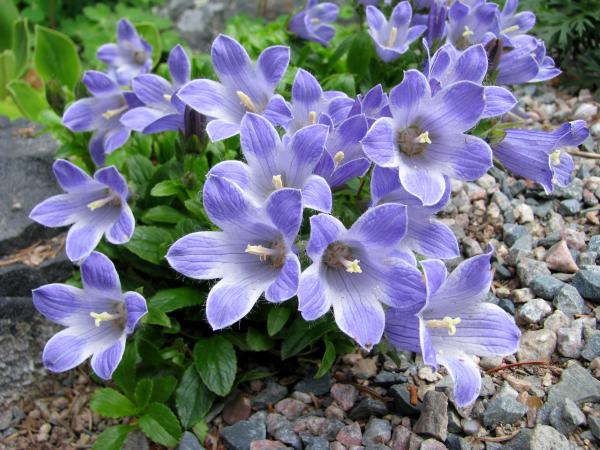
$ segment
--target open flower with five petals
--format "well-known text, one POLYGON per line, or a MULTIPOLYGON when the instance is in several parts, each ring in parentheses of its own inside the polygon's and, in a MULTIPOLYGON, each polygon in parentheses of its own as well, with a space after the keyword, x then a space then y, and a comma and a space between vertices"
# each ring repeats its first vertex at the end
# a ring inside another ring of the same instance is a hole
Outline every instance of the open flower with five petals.
POLYGON ((230 326, 247 315, 263 293, 268 302, 277 303, 290 299, 296 294, 300 273, 300 263, 292 248, 302 220, 302 199, 300 190, 287 188, 277 190, 269 196, 263 206, 258 207, 250 200, 239 186, 221 176, 209 175, 203 189, 204 208, 211 221, 219 227, 221 231, 203 231, 190 234, 181 238, 172 245, 167 254, 167 260, 174 269, 189 277, 202 280, 221 279, 210 291, 206 303, 207 320, 215 330, 230 326))
POLYGON ((500 34, 499 12, 498 5, 494 3, 488 3, 484 0, 465 1, 455 0, 450 7, 448 11, 447 40, 460 49, 465 49, 470 46, 476 44, 486 44, 500 34))
POLYGON ((134 331, 138 322, 147 312, 146 300, 136 292, 122 292, 119 277, 112 262, 104 255, 94 251, 84 261, 81 266, 82 289, 67 284, 49 284, 33 290, 32 295, 35 308, 48 319, 66 328, 55 335, 47 342, 42 357, 45 367, 54 372, 63 372, 78 366, 91 356, 91 368, 101 378, 108 381, 119 364, 125 349, 126 337, 134 331))
POLYGON ((134 232, 135 220, 128 203, 129 191, 126 181, 113 165, 97 171, 93 178, 72 163, 58 159, 53 166, 53 170, 59 184, 65 193, 51 197, 36 206, 30 213, 30 218, 46 227, 56 227, 71 226, 66 239, 66 254, 71 261, 78 261, 86 257, 95 249, 104 234, 111 244, 123 244, 129 241, 134 232))
POLYGON ((334 3, 328 2, 319 2, 319 0, 308 0, 305 8, 301 11, 292 17, 289 23, 289 30, 293 33, 304 39, 320 43, 326 47, 335 35, 335 27, 329 24, 336 20, 339 13, 339 6, 334 3))

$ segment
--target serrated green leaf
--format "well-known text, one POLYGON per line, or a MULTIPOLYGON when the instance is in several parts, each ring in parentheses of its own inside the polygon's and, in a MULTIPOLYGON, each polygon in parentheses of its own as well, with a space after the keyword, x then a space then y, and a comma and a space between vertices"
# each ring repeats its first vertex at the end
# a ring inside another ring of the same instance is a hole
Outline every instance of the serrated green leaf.
POLYGON ((321 362, 318 370, 316 374, 315 373, 315 378, 319 378, 323 376, 329 372, 334 363, 336 359, 336 350, 334 344, 326 338, 325 342, 326 348, 321 362))
POLYGON ((288 320, 292 310, 285 305, 273 305, 269 311, 267 318, 267 329, 269 336, 273 336, 277 334, 283 327, 288 320))
POLYGON ((131 239, 125 246, 130 251, 139 257, 154 264, 160 264, 164 259, 168 247, 172 240, 171 234, 166 230, 162 228, 150 226, 137 226, 131 239))
POLYGON ((143 412, 150 402, 152 396, 154 384, 152 380, 148 378, 144 378, 137 383, 135 390, 135 400, 138 411, 143 412))
POLYGON ((198 372, 194 366, 189 366, 185 371, 176 392, 175 398, 178 415, 184 428, 187 429, 191 427, 200 420, 205 417, 214 402, 215 396, 204 384, 198 372))
POLYGON ((274 345, 274 341, 264 334, 254 328, 250 327, 246 334, 246 342, 248 346, 251 351, 265 351, 271 349, 274 345))
POLYGON ((195 365, 206 387, 218 395, 225 396, 230 392, 234 382, 237 369, 237 357, 233 345, 225 338, 219 335, 215 335, 208 338, 200 339, 196 344, 193 351, 195 365))
POLYGON ((135 429, 135 427, 127 424, 122 424, 113 426, 112 426, 104 430, 98 437, 92 447, 92 450, 121 450, 122 447, 127 437, 131 431, 135 429))
POLYGON ((105 417, 116 418, 126 417, 135 415, 137 411, 135 405, 126 397, 117 391, 111 388, 100 388, 95 391, 92 396, 90 402, 90 408, 95 412, 105 417))
POLYGON ((56 79, 65 85, 72 89, 80 78, 81 72, 81 67, 76 45, 69 37, 55 30, 37 25, 36 29, 35 50, 34 59, 36 70, 44 80, 56 79))
POLYGON ((146 414, 140 417, 139 422, 139 426, 146 436, 156 443, 170 447, 176 446, 181 437, 181 430, 179 422, 173 412, 165 405, 158 403, 152 403, 148 408, 146 414))
POLYGON ((14 22, 12 33, 13 36, 12 41, 12 50, 15 56, 16 68, 16 78, 20 78, 26 70, 30 55, 30 41, 27 20, 25 19, 21 19, 14 22))
POLYGON ((202 304, 206 298, 198 290, 188 287, 181 287, 170 289, 162 290, 156 293, 149 301, 151 307, 166 313, 186 307, 198 305, 202 304))
POLYGON ((142 214, 142 219, 146 222, 156 222, 161 223, 176 224, 183 220, 187 218, 187 216, 176 209, 170 206, 164 205, 159 205, 149 209, 142 214))
POLYGON ((128 180, 132 182, 137 185, 143 185, 150 180, 154 173, 154 167, 149 159, 141 155, 134 155, 127 159, 126 164, 128 172, 128 180))
POLYGON ((151 400, 152 402, 165 403, 171 396, 177 384, 177 380, 174 376, 169 375, 165 376, 159 377, 153 379, 154 383, 153 391, 151 400))
POLYGON ((171 326, 171 322, 168 316, 164 312, 152 307, 149 307, 148 312, 144 319, 147 324, 156 325, 168 328, 172 327, 171 326))

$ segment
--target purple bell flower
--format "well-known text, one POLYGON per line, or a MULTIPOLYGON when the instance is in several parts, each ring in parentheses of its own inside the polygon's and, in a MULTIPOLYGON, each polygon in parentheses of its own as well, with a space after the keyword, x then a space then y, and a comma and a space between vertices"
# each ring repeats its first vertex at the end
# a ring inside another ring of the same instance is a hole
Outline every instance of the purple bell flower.
POLYGON ((411 251, 427 257, 449 259, 459 256, 459 247, 455 235, 447 225, 433 218, 447 203, 451 192, 450 183, 446 183, 446 188, 442 197, 439 202, 431 206, 423 206, 419 199, 405 190, 400 183, 396 169, 383 168, 375 166, 371 180, 372 206, 389 203, 398 203, 406 206, 407 222, 407 233, 400 243, 399 249, 404 252, 411 251))
POLYGON ((552 132, 538 130, 510 129, 505 130, 506 135, 500 143, 492 146, 494 155, 505 167, 516 174, 539 183, 547 193, 554 191, 554 183, 564 187, 570 183, 574 167, 573 158, 567 153, 560 150, 565 147, 575 147, 581 144, 588 137, 589 133, 585 121, 578 120, 564 124, 552 132))
POLYGON ((398 169, 401 184, 406 190, 420 199, 425 206, 437 204, 444 195, 448 176, 464 180, 474 180, 482 176, 492 166, 492 154, 488 144, 479 138, 464 133, 477 124, 485 108, 484 88, 468 80, 451 84, 432 96, 428 81, 423 74, 415 70, 409 70, 400 84, 391 90, 389 100, 392 118, 378 118, 362 141, 365 155, 377 165, 398 169))
POLYGON ((92 159, 98 167, 105 163, 106 155, 121 147, 129 138, 131 130, 119 121, 124 113, 131 109, 143 105, 133 92, 123 92, 115 82, 104 73, 95 71, 86 71, 82 81, 93 96, 75 101, 65 112, 62 119, 64 125, 73 132, 94 131, 93 135, 89 142, 89 148, 92 159))
POLYGON ((448 30, 447 39, 457 47, 463 49, 475 44, 486 44, 491 40, 497 37, 500 33, 499 14, 498 5, 494 3, 488 3, 484 0, 476 0, 469 3, 457 0, 451 4, 448 13, 448 30))
POLYGON ((147 313, 146 300, 136 292, 122 292, 119 277, 112 262, 104 255, 94 251, 81 264, 81 275, 83 289, 64 284, 48 284, 32 291, 34 305, 39 312, 51 321, 66 327, 51 338, 45 346, 42 357, 45 367, 52 372, 63 372, 78 366, 91 356, 91 366, 96 375, 105 380, 109 380, 122 358, 125 348, 127 335, 132 334, 139 320, 147 313))
POLYGON ((426 17, 426 21, 427 29, 425 33, 425 36, 429 45, 434 45, 437 43, 441 42, 445 35, 446 35, 447 25, 446 21, 448 12, 448 7, 445 0, 434 0, 426 17))
POLYGON ((121 122, 130 129, 147 134, 170 131, 184 130, 184 119, 185 105, 177 96, 179 89, 190 81, 191 63, 182 46, 178 45, 171 50, 168 60, 168 64, 172 83, 157 75, 151 74, 139 75, 132 80, 132 88, 136 96, 146 105, 128 111, 121 118, 121 122))
POLYGON ((235 183, 257 204, 261 204, 275 191, 285 188, 293 188, 301 191, 302 206, 328 213, 332 206, 331 190, 325 179, 313 173, 323 154, 328 132, 326 125, 317 124, 305 127, 290 137, 284 135, 283 142, 273 125, 266 119, 256 114, 249 113, 242 119, 240 135, 241 149, 247 163, 239 161, 224 161, 214 166, 209 173, 229 180, 235 183))
POLYGON ((526 35, 522 35, 511 39, 514 48, 504 51, 498 64, 496 82, 499 84, 518 84, 530 82, 535 82, 546 81, 559 75, 562 71, 555 67, 554 59, 546 55, 546 49, 543 41, 532 36, 526 35))
POLYGON ((300 273, 300 263, 292 248, 302 220, 302 199, 300 190, 286 188, 277 190, 270 195, 262 207, 256 207, 248 198, 240 187, 230 181, 215 175, 209 175, 203 189, 204 207, 211 221, 219 227, 222 231, 200 231, 183 237, 174 243, 168 252, 167 259, 174 269, 191 278, 204 280, 221 279, 210 291, 206 303, 206 312, 209 323, 216 330, 232 325, 247 315, 263 293, 268 302, 280 303, 296 295, 300 273))
POLYGON ((509 44, 512 37, 525 34, 535 26, 536 21, 536 17, 534 13, 530 11, 516 12, 519 5, 519 0, 507 0, 500 14, 500 26, 501 32, 509 44))
POLYGON ((59 159, 53 164, 53 170, 59 184, 65 193, 51 197, 36 206, 29 215, 31 219, 47 227, 57 227, 70 226, 66 241, 66 254, 71 261, 79 261, 86 257, 95 249, 104 234, 111 244, 123 244, 129 241, 133 233, 135 225, 134 217, 127 202, 129 191, 126 181, 113 165, 97 171, 93 178, 72 163, 59 159))
MULTIPOLYGON (((382 1, 380 0, 357 0, 357 4, 362 5, 365 7, 370 6, 376 6, 382 1)), ((384 0, 384 5, 387 6, 391 5, 391 0, 384 0)))
POLYGON ((326 47, 335 35, 335 27, 329 24, 337 19, 339 12, 339 6, 330 2, 325 2, 321 3, 317 0, 308 0, 305 9, 293 16, 289 23, 289 30, 293 33, 304 39, 320 43, 326 47))
MULTIPOLYGON (((437 94, 441 89, 459 81, 471 81, 480 85, 482 84, 488 70, 488 58, 485 50, 481 44, 471 46, 464 50, 459 50, 451 44, 444 44, 433 56, 429 64, 428 78, 433 95, 437 94)), ((505 88, 497 86, 484 86, 484 93, 486 106, 481 118, 498 116, 510 111, 517 104, 517 100, 511 92, 505 88)))
POLYGON ((490 261, 492 250, 490 246, 487 253, 473 257, 463 262, 448 276, 443 262, 439 260, 428 260, 421 262, 424 272, 427 291, 427 300, 411 311, 389 308, 386 313, 386 336, 390 342, 399 349, 422 353, 423 362, 436 368, 439 363, 446 367, 455 384, 454 399, 455 404, 460 407, 471 405, 477 398, 482 384, 478 366, 469 355, 486 356, 504 356, 512 354, 518 349, 520 332, 512 317, 496 305, 483 301, 490 288, 492 280, 490 261))
POLYGON ((324 315, 333 307, 335 320, 341 330, 353 339, 362 347, 369 350, 381 340, 385 323, 384 304, 404 308, 410 308, 423 303, 425 293, 422 285, 420 271, 393 255, 406 230, 406 207, 398 204, 386 204, 369 209, 347 230, 339 220, 329 215, 319 214, 310 218, 311 232, 306 251, 313 263, 301 274, 298 292, 299 308, 305 320, 314 320, 324 315))
POLYGON ((369 32, 374 42, 376 51, 380 58, 385 62, 390 62, 398 59, 401 55, 407 51, 411 43, 415 41, 425 31, 427 27, 423 25, 410 26, 412 17, 412 9, 408 1, 402 1, 396 5, 392 11, 389 22, 381 11, 373 6, 366 7, 366 15, 369 28, 369 32))
POLYGON ((140 36, 133 25, 127 19, 122 19, 118 22, 117 29, 117 44, 105 44, 100 47, 96 54, 97 59, 107 64, 108 68, 107 72, 120 86, 129 86, 133 78, 138 75, 150 72, 152 68, 152 46, 140 36))
POLYGON ((284 98, 273 92, 286 71, 289 63, 290 53, 289 48, 284 46, 274 46, 266 48, 260 55, 256 64, 251 61, 245 49, 231 37, 221 34, 214 40, 211 51, 212 61, 220 82, 207 79, 193 80, 181 88, 177 95, 182 101, 201 114, 211 118, 206 127, 207 133, 212 142, 228 138, 239 133, 240 123, 246 112, 251 112, 263 115, 276 125, 289 121, 289 111, 284 98))
POLYGON ((387 95, 383 90, 383 89, 380 83, 372 88, 364 95, 358 94, 348 115, 350 117, 357 115, 362 114, 366 117, 369 127, 378 119, 382 117, 391 117, 387 95))

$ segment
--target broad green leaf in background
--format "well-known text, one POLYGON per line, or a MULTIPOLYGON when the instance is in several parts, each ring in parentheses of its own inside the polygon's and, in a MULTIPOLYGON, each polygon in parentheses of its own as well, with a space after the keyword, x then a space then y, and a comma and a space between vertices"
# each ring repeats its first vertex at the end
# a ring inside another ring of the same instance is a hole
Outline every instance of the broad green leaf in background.
POLYGON ((29 84, 22 80, 13 80, 7 85, 7 89, 25 117, 33 121, 44 124, 46 117, 43 115, 44 111, 49 111, 49 106, 43 93, 43 92, 36 90, 29 84))
POLYGON ((90 408, 95 412, 103 416, 111 418, 120 418, 135 415, 137 411, 135 405, 126 397, 117 391, 111 388, 100 388, 95 391, 90 401, 90 408))
POLYGON ((185 219, 187 216, 176 209, 170 206, 166 205, 159 205, 145 211, 142 216, 142 220, 146 222, 154 222, 163 223, 176 224, 185 219))
POLYGON ((81 72, 81 67, 76 45, 69 37, 55 30, 39 26, 36 26, 35 51, 34 57, 35 67, 40 76, 45 80, 55 79, 72 89, 80 78, 81 72))
POLYGON ((178 415, 184 428, 187 429, 194 426, 196 422, 204 418, 209 411, 213 403, 215 396, 204 384, 199 374, 194 366, 189 366, 184 373, 177 389, 175 399, 178 415))
POLYGON ((14 22, 19 19, 19 13, 15 4, 14 0, 0 0, 0 51, 12 48, 12 30, 14 22))
POLYGON ((128 435, 135 427, 125 424, 112 426, 104 430, 98 437, 92 447, 92 450, 121 450, 122 447, 128 435))
POLYGON ((139 381, 136 386, 135 391, 135 399, 138 410, 140 412, 144 411, 150 402, 153 392, 154 384, 152 380, 148 378, 144 378, 139 381))
POLYGON ((329 372, 335 361, 336 357, 336 350, 334 344, 326 338, 325 342, 326 348, 321 362, 318 370, 316 374, 315 373, 315 378, 319 378, 323 376, 329 372))
POLYGON ((157 227, 147 226, 137 226, 131 239, 125 246, 130 251, 145 260, 155 264, 159 264, 163 261, 168 247, 172 242, 171 234, 165 229, 157 227))
POLYGON ((146 414, 140 417, 139 422, 140 427, 146 436, 155 442, 170 447, 176 446, 181 437, 181 430, 179 422, 173 412, 165 405, 158 403, 152 403, 148 408, 146 414))
POLYGON ((158 291, 149 301, 151 307, 166 313, 179 309, 190 306, 198 305, 204 303, 204 295, 200 294, 197 290, 190 287, 181 287, 158 291))
POLYGON ((132 340, 127 343, 123 357, 117 368, 114 372, 112 378, 119 388, 128 396, 133 397, 134 391, 136 384, 136 370, 137 348, 135 341, 132 340))
POLYGON ((20 19, 14 23, 13 29, 12 50, 15 55, 16 69, 16 77, 19 78, 23 75, 27 67, 30 55, 30 41, 27 20, 25 19, 20 19))
POLYGON ((154 173, 154 167, 149 159, 143 156, 139 155, 134 155, 128 158, 126 164, 130 181, 137 185, 143 185, 149 181, 154 173))
POLYGON ((0 99, 6 98, 8 96, 9 92, 7 88, 8 83, 15 78, 16 74, 16 62, 14 53, 10 50, 4 50, 0 55, 0 99))
POLYGON ((237 357, 233 345, 227 339, 220 335, 215 335, 208 338, 200 339, 196 344, 193 351, 195 365, 205 385, 213 392, 221 396, 226 396, 230 391, 234 382, 237 369, 237 357))
POLYGON ((291 357, 297 354, 313 343, 317 341, 328 332, 336 329, 335 322, 326 320, 320 321, 316 323, 310 323, 306 322, 300 318, 297 318, 290 327, 288 335, 282 344, 281 352, 281 356, 283 360, 291 357))
POLYGON ((13 101, 12 97, 9 96, 3 99, 0 99, 0 115, 5 116, 10 120, 14 120, 23 117, 23 116, 18 106, 13 101))
POLYGON ((273 336, 279 332, 283 327, 289 318, 291 313, 291 309, 285 305, 273 305, 269 311, 267 318, 267 328, 269 336, 273 336))
POLYGON ((152 47, 152 58, 153 66, 156 66, 160 60, 161 55, 162 51, 162 44, 160 35, 158 30, 156 26, 152 23, 146 22, 134 24, 138 32, 152 47))
POLYGON ((152 393, 151 402, 165 403, 171 396, 174 390, 177 383, 177 379, 173 376, 169 375, 158 377, 153 379, 154 385, 152 393))
POLYGON ((246 342, 248 346, 251 351, 265 351, 271 349, 274 345, 276 343, 267 336, 254 328, 249 328, 246 334, 246 342))
POLYGON ((165 180, 156 184, 152 189, 150 194, 155 197, 164 197, 173 196, 179 193, 181 186, 173 180, 165 180))
POLYGON ((347 59, 347 67, 349 71, 361 77, 365 75, 368 69, 373 50, 373 43, 371 37, 365 32, 361 32, 356 35, 349 47, 347 59))

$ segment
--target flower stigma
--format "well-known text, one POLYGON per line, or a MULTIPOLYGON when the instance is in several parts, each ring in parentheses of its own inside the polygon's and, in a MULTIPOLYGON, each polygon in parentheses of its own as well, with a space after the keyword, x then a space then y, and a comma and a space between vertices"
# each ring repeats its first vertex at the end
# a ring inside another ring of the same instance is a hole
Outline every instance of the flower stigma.
POLYGON ((277 268, 283 267, 285 262, 286 250, 285 244, 281 241, 276 241, 272 243, 270 248, 262 245, 258 245, 248 244, 245 250, 246 253, 256 256, 258 256, 259 260, 263 262, 269 262, 273 266, 277 268))
POLYGON ((387 44, 388 47, 392 47, 393 46, 395 41, 396 41, 398 31, 397 27, 391 27, 389 38, 387 44))
POLYGON ((462 37, 464 38, 468 38, 474 34, 474 32, 466 25, 465 25, 463 33, 462 32, 462 37))
POLYGON ((452 318, 447 316, 440 320, 427 320, 425 325, 429 328, 433 328, 446 329, 448 330, 448 335, 452 336, 456 334, 456 325, 460 324, 461 320, 460 317, 452 318))
POLYGON ((360 260, 353 258, 351 250, 349 246, 341 242, 334 242, 328 246, 323 256, 323 261, 328 267, 336 269, 344 268, 346 272, 353 273, 362 273, 362 269, 359 264, 360 260))
POLYGON ((239 90, 236 93, 242 105, 250 112, 257 112, 257 109, 251 98, 246 94, 239 90))
POLYGON ((128 109, 128 106, 129 105, 125 104, 121 106, 121 107, 105 111, 101 116, 107 120, 109 120, 115 116, 119 115, 120 114, 128 109))
POLYGON ((315 124, 316 122, 316 112, 314 111, 310 111, 308 115, 308 119, 310 124, 315 124))
POLYGON ((502 30, 502 33, 507 34, 512 32, 517 31, 520 29, 519 25, 515 24, 515 25, 508 27, 502 30))
POLYGON ((163 97, 164 100, 168 102, 171 102, 172 96, 168 94, 164 94, 163 97))
POLYGON ((338 165, 344 160, 345 156, 344 152, 340 151, 338 151, 334 156, 333 160, 336 166, 338 165))
POLYGON ((553 165, 556 166, 560 165, 560 160, 561 154, 560 150, 556 150, 550 154, 550 159, 553 165))
POLYGON ((276 190, 279 189, 283 188, 284 186, 281 173, 277 175, 274 175, 272 178, 272 183, 274 187, 276 190))

